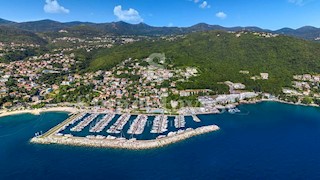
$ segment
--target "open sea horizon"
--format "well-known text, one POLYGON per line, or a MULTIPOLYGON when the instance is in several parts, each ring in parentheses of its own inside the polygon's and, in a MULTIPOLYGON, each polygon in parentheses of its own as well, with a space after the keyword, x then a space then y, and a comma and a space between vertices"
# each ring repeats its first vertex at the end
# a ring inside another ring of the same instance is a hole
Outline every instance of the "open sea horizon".
MULTIPOLYGON (((215 132, 190 138, 184 141, 161 148, 142 151, 81 147, 58 145, 47 145, 33 144, 29 142, 36 132, 48 130, 64 120, 68 117, 68 113, 58 112, 43 113, 39 116, 24 114, 5 117, 0 118, 0 180, 15 179, 136 179, 245 179, 320 179, 320 108, 299 106, 285 104, 273 102, 263 102, 258 104, 240 105, 241 113, 233 114, 226 113, 215 115, 199 115, 198 117, 202 120, 201 125, 217 124, 221 129, 215 132)), ((194 125, 190 117, 186 124, 194 125)))

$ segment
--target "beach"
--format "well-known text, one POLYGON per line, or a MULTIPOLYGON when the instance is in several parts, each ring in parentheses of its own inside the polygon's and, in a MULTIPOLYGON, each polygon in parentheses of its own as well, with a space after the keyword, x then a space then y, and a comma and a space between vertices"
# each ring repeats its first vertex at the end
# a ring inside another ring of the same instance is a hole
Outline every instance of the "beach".
POLYGON ((14 115, 23 114, 27 114, 40 115, 41 113, 50 112, 65 112, 76 113, 80 111, 79 109, 71 107, 52 107, 48 108, 32 109, 19 110, 9 111, 5 110, 1 110, 0 113, 0 118, 2 117, 14 115))

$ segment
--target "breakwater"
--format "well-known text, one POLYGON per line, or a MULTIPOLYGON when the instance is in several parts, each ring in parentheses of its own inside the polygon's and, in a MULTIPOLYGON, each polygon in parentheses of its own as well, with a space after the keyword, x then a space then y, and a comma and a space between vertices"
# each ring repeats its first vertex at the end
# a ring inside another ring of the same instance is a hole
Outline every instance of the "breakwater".
POLYGON ((32 143, 49 144, 58 144, 78 146, 101 147, 105 148, 130 149, 137 150, 157 148, 165 146, 174 143, 199 135, 219 130, 219 127, 215 125, 211 125, 209 126, 200 127, 195 129, 189 128, 185 130, 170 136, 163 136, 156 139, 150 140, 123 139, 108 139, 102 136, 90 137, 85 137, 63 136, 58 136, 53 134, 48 136, 43 137, 41 136, 32 138, 31 141, 32 143))

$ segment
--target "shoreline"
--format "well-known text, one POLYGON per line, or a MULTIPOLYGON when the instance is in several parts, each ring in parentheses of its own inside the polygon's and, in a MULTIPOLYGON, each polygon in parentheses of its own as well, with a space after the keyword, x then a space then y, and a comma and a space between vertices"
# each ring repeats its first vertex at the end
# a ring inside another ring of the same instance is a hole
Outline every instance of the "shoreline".
MULTIPOLYGON (((212 132, 221 129, 216 125, 212 125, 200 127, 195 129, 189 128, 181 132, 158 137, 158 138, 150 140, 143 140, 118 138, 111 138, 103 136, 92 136, 80 137, 69 135, 58 135, 59 131, 66 126, 76 118, 82 114, 80 113, 72 116, 67 119, 44 134, 40 136, 35 137, 30 140, 31 143, 44 144, 56 144, 76 146, 107 148, 121 149, 136 150, 151 149, 158 148, 165 146, 188 139, 195 136, 212 132)), ((260 100, 248 101, 244 101, 236 104, 238 105, 245 104, 255 104, 265 102, 273 102, 286 104, 297 105, 301 104, 297 104, 274 99, 262 99, 260 100)), ((55 110, 60 111, 72 111, 75 113, 75 108, 68 108, 68 110, 61 108, 52 108, 41 110, 41 112, 46 112, 55 110)), ((78 110, 76 112, 80 111, 78 110)))
POLYGON ((118 149, 138 150, 153 149, 162 147, 188 139, 192 137, 216 131, 220 129, 217 125, 206 126, 200 127, 196 129, 190 129, 178 134, 171 136, 167 136, 162 138, 151 140, 116 139, 99 139, 95 138, 77 137, 69 137, 52 135, 47 137, 35 137, 30 140, 31 143, 44 144, 56 144, 76 146, 87 147, 109 148, 118 149))
POLYGON ((307 104, 297 103, 289 102, 281 100, 267 99, 263 99, 257 102, 276 102, 284 104, 294 105, 298 106, 311 107, 320 107, 319 105, 313 104, 307 104))
POLYGON ((274 102, 284 104, 298 106, 308 107, 312 107, 319 108, 320 106, 315 104, 307 104, 297 103, 289 102, 281 100, 275 99, 259 99, 261 100, 245 101, 241 102, 237 105, 250 104, 255 104, 265 102, 274 102))
MULTIPOLYGON (((41 113, 50 112, 67 112, 75 114, 76 113, 80 112, 80 109, 79 109, 72 107, 52 107, 48 108, 33 109, 19 110, 10 111, 4 110, 0 110, 0 118, 3 117, 14 115, 25 114, 40 115, 41 113)), ((261 100, 244 101, 237 103, 230 104, 237 106, 245 104, 254 104, 264 102, 274 102, 298 106, 311 107, 320 107, 319 105, 313 104, 306 104, 289 102, 281 100, 273 99, 259 99, 261 100)), ((217 114, 215 113, 209 113, 203 112, 205 113, 187 114, 183 114, 184 116, 199 115, 204 115, 217 114)), ((160 114, 144 114, 150 116, 155 116, 160 114)), ((89 110, 87 110, 88 113, 96 113, 89 110)), ((129 113, 132 115, 138 115, 140 114, 134 113, 129 113)), ((169 114, 166 116, 175 116, 177 115, 169 114)))
POLYGON ((15 115, 24 114, 40 115, 41 113, 50 112, 63 112, 76 113, 80 111, 81 110, 71 107, 53 107, 49 108, 45 108, 35 109, 17 110, 13 111, 8 111, 4 110, 0 111, 0 118, 3 117, 15 115))

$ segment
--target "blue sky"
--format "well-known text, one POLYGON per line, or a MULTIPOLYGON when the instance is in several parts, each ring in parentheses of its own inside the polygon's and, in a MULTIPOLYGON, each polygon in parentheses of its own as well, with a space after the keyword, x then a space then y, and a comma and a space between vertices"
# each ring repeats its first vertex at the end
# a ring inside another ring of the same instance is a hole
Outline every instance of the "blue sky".
POLYGON ((230 27, 233 26, 258 26, 263 28, 274 29, 285 27, 297 28, 302 26, 309 25, 320 27, 320 0, 6 0, 0 2, 0 18, 21 22, 26 21, 45 19, 50 19, 65 22, 72 21, 109 22, 121 20, 133 23, 143 22, 150 25, 157 26, 188 26, 203 22, 210 24, 216 24, 230 27))

